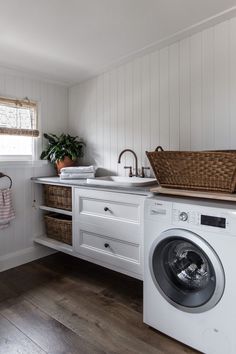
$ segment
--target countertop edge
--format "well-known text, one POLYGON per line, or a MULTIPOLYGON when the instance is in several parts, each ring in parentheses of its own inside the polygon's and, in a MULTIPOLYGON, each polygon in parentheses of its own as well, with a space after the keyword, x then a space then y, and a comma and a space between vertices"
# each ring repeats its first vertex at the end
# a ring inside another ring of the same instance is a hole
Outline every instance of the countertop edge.
POLYGON ((77 187, 85 189, 91 189, 95 190, 108 191, 119 193, 136 194, 138 195, 149 196, 153 195, 153 193, 149 190, 154 187, 154 185, 146 187, 120 187, 106 186, 87 184, 86 180, 84 180, 73 182, 68 183, 68 181, 65 182, 61 181, 59 177, 51 176, 52 177, 44 176, 42 177, 32 177, 31 180, 32 182, 40 184, 44 184, 59 185, 69 187, 77 187))

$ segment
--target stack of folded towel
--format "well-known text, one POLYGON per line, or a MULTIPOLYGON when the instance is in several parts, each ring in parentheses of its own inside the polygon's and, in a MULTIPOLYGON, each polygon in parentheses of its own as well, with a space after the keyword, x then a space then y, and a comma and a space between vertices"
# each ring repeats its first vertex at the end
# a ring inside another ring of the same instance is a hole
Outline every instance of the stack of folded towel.
POLYGON ((95 177, 95 168, 92 164, 91 166, 86 166, 70 167, 66 167, 61 169, 60 178, 61 180, 70 179, 84 179, 91 178, 95 177))

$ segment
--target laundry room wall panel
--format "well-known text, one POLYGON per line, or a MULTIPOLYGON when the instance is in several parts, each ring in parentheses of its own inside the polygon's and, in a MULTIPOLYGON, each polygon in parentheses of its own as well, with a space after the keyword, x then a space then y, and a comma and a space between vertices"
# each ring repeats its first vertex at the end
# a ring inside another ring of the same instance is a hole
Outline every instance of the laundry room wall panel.
POLYGON ((179 73, 180 69, 179 68, 179 43, 175 43, 169 47, 169 97, 170 129, 170 150, 179 150, 180 145, 179 141, 180 131, 179 133, 180 123, 180 106, 179 73))
POLYGON ((159 51, 152 53, 150 59, 150 143, 151 149, 155 149, 157 145, 157 144, 160 140, 160 117, 159 110, 160 106, 159 91, 159 77, 160 73, 159 68, 159 51))
MULTIPOLYGON (((141 112, 142 102, 142 85, 141 68, 140 70, 141 64, 141 59, 139 58, 134 61, 133 78, 133 88, 134 92, 133 97, 133 148, 137 155, 139 161, 143 160, 142 159, 142 146, 141 142, 142 136, 142 116, 141 112)), ((118 117, 119 119, 119 114, 118 117)))
POLYGON ((191 92, 190 100, 191 110, 190 118, 191 134, 190 141, 191 139, 191 149, 194 150, 202 149, 202 60, 201 62, 202 56, 202 33, 198 33, 191 37, 190 42, 190 76, 191 84, 190 88, 191 92))
POLYGON ((229 104, 229 38, 230 40, 229 29, 230 29, 229 22, 224 22, 215 27, 214 58, 214 73, 215 101, 215 139, 218 148, 223 149, 227 148, 230 136, 229 104))
POLYGON ((236 131, 236 118, 235 120, 236 114, 236 64, 235 66, 236 60, 236 18, 235 18, 230 21, 230 37, 229 44, 230 42, 229 55, 229 71, 230 73, 229 78, 230 100, 230 141, 231 145, 229 146, 233 149, 236 149, 236 141, 235 137, 236 131))
POLYGON ((145 150, 152 149, 158 145, 162 145, 164 149, 188 150, 236 148, 236 103, 236 19, 233 18, 181 39, 170 45, 140 57, 100 75, 95 79, 69 89, 71 114, 69 118, 70 129, 82 134, 89 145, 94 142, 95 162, 109 170, 123 174, 128 172, 123 170, 124 164, 128 165, 134 160, 127 154, 122 160, 122 164, 116 168, 117 155, 123 148, 133 148, 137 153, 140 164, 147 164, 145 150), (91 120, 97 120, 96 131, 97 138, 95 144, 90 133, 91 120), (84 113, 88 100, 93 106, 90 118, 84 113), (82 89, 82 95, 79 99, 78 86, 82 89), (95 95, 91 93, 91 86, 96 90, 95 95), (117 134, 114 132, 117 124, 117 134), (90 90, 85 89, 90 85, 90 90))
POLYGON ((104 167, 106 170, 110 170, 110 153, 111 155, 110 146, 110 135, 111 131, 110 122, 110 109, 111 105, 110 100, 110 72, 104 74, 104 123, 103 127, 104 147, 104 167))
MULTIPOLYGON (((50 175, 55 172, 51 165, 41 161, 37 161, 33 163, 28 162, 9 162, 0 160, 0 171, 10 176, 13 182, 12 188, 13 200, 16 213, 16 218, 11 222, 9 227, 0 231, 0 271, 32 260, 50 253, 47 249, 34 245, 33 238, 41 231, 41 225, 40 212, 34 208, 33 203, 34 197, 34 193, 30 177, 50 175)), ((21 99, 27 96, 29 99, 37 101, 39 105, 39 122, 40 136, 38 142, 37 157, 41 153, 43 145, 42 138, 42 133, 46 132, 59 133, 67 131, 68 123, 68 88, 62 85, 42 80, 27 76, 20 72, 0 67, 0 96, 9 97, 13 97, 21 99)), ((2 181, 0 181, 0 186, 2 186, 2 181)))
POLYGON ((179 111, 179 136, 180 150, 189 150, 191 146, 191 123, 190 119, 191 115, 191 101, 190 99, 191 95, 190 90, 190 40, 191 39, 187 38, 179 42, 179 97, 180 103, 179 101, 180 106, 179 111))
POLYGON ((104 166, 104 156, 103 152, 101 155, 101 151, 103 151, 103 145, 104 141, 103 137, 104 117, 103 113, 104 109, 103 94, 104 80, 103 76, 101 76, 97 78, 97 85, 96 83, 97 91, 97 96, 96 94, 97 100, 97 119, 96 117, 97 125, 97 132, 96 130, 97 139, 95 155, 95 163, 99 166, 104 166))
POLYGON ((112 173, 117 173, 117 162, 118 150, 117 146, 118 138, 117 140, 118 133, 117 135, 118 129, 118 124, 117 103, 117 95, 118 91, 117 82, 117 70, 114 70, 111 74, 111 113, 110 111, 111 119, 111 153, 110 157, 111 163, 111 169, 112 173))
MULTIPOLYGON (((117 103, 118 125, 118 129, 117 133, 118 145, 117 143, 118 149, 118 153, 124 149, 126 148, 125 133, 125 73, 124 66, 118 68, 117 83, 117 103)), ((119 175, 123 172, 123 167, 126 163, 126 156, 123 157, 122 163, 117 166, 119 175)), ((117 157, 116 160, 117 162, 117 157)))
MULTIPOLYGON (((150 55, 145 55, 141 60, 142 65, 141 70, 141 123, 142 121, 141 129, 142 133, 141 146, 141 152, 150 151, 151 146, 151 142, 150 137, 151 137, 150 130, 151 126, 150 121, 150 105, 151 101, 150 80, 150 55)), ((142 153, 141 156, 140 165, 142 166, 146 166, 147 164, 147 159, 146 155, 142 153)))
POLYGON ((202 33, 202 148, 207 150, 208 149, 215 149, 215 132, 214 134, 215 127, 214 118, 215 120, 214 103, 214 44, 213 46, 215 36, 214 33, 214 28, 210 28, 202 33))
MULTIPOLYGON (((124 91, 124 117, 125 127, 124 131, 125 139, 125 148, 133 149, 133 129, 132 131, 133 123, 133 67, 132 63, 125 64, 124 71, 125 84, 124 91)), ((131 155, 127 154, 123 157, 122 157, 122 161, 124 161, 123 159, 125 159, 126 166, 131 166, 133 163, 133 159, 131 155)), ((127 169, 127 173, 129 173, 128 171, 127 169)))
POLYGON ((169 149, 170 145, 170 138, 169 134, 170 130, 169 121, 169 52, 168 48, 165 48, 160 50, 160 79, 159 83, 160 89, 159 93, 160 95, 160 145, 165 149, 169 149))
POLYGON ((90 139, 91 143, 89 146, 90 155, 91 163, 94 163, 94 159, 93 157, 96 152, 97 136, 97 131, 96 116, 97 108, 96 104, 97 100, 96 94, 97 96, 96 83, 96 79, 92 79, 92 81, 88 88, 90 90, 89 95, 91 98, 88 102, 88 115, 87 120, 89 121, 89 125, 85 126, 89 128, 90 139))

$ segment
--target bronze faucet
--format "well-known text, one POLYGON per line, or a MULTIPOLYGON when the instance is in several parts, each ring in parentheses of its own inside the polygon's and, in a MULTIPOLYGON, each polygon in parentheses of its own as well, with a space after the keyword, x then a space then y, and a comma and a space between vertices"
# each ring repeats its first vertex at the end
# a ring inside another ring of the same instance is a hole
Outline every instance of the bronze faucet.
MULTIPOLYGON (((126 152, 131 152, 133 155, 135 159, 135 176, 138 177, 138 159, 136 154, 133 150, 129 149, 124 149, 120 154, 118 158, 118 163, 122 162, 121 161, 121 156, 126 152)), ((132 173, 131 172, 129 176, 132 177, 132 173)))

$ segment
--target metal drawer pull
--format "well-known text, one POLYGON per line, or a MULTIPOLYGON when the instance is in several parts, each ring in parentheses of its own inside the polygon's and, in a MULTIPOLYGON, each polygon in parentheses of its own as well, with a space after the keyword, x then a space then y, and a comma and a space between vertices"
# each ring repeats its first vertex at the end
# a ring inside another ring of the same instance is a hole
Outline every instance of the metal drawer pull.
POLYGON ((166 210, 164 209, 155 209, 157 210, 152 209, 151 210, 150 214, 153 215, 166 215, 166 210))
POLYGON ((110 211, 108 207, 104 207, 104 211, 107 212, 105 211, 110 211))
POLYGON ((105 248, 109 248, 111 246, 107 243, 105 243, 104 246, 105 248))

